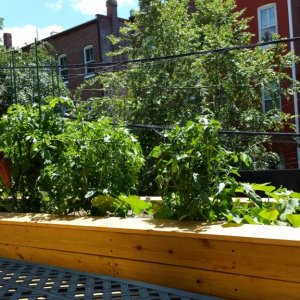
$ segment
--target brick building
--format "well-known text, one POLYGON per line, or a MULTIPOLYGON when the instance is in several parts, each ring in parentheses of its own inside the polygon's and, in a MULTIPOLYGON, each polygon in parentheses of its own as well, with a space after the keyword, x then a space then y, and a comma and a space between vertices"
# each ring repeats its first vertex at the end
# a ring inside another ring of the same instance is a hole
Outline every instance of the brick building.
MULTIPOLYGON (((246 9, 243 17, 252 17, 250 24, 249 31, 254 34, 253 38, 253 42, 265 41, 269 41, 275 33, 281 35, 279 36, 287 38, 300 37, 300 0, 236 0, 238 10, 246 9)), ((297 147, 296 145, 283 143, 277 143, 275 146, 276 150, 284 155, 285 159, 285 166, 288 168, 300 168, 300 145, 297 147)), ((295 94, 292 100, 288 101, 285 99, 278 99, 278 106, 285 112, 295 115, 295 124, 297 133, 300 133, 299 128, 299 103, 300 95, 295 94)), ((300 53, 300 41, 298 42, 291 42, 288 44, 289 50, 294 51, 299 57, 300 53)), ((263 109, 266 111, 271 108, 272 102, 268 95, 263 93, 263 109)), ((300 65, 293 64, 291 74, 292 77, 300 81, 300 65)))
MULTIPOLYGON (((117 0, 106 0, 107 12, 107 16, 103 15, 97 14, 94 20, 92 20, 62 32, 55 34, 53 34, 49 37, 42 40, 48 42, 55 48, 58 57, 59 71, 70 91, 73 92, 85 80, 94 76, 97 71, 97 66, 93 66, 94 63, 109 62, 113 61, 111 57, 105 55, 113 50, 112 46, 107 38, 110 34, 118 35, 119 29, 128 20, 118 17, 117 6, 117 0)), ((29 49, 30 45, 23 48, 24 52, 29 49)))

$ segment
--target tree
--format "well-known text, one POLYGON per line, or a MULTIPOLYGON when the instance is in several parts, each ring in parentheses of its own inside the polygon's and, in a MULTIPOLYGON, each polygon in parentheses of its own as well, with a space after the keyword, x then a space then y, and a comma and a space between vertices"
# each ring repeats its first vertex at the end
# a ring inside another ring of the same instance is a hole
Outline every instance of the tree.
MULTIPOLYGON (((145 124, 172 125, 176 122, 183 124, 188 120, 202 114, 209 114, 220 122, 223 130, 257 130, 261 131, 280 130, 289 117, 277 109, 275 104, 279 96, 289 98, 300 85, 289 76, 293 55, 287 52, 285 44, 266 48, 257 47, 252 49, 244 49, 204 55, 195 55, 172 59, 164 59, 152 62, 131 64, 126 71, 119 71, 112 76, 108 73, 97 78, 110 93, 112 107, 115 98, 120 98, 120 93, 114 93, 112 87, 118 83, 126 88, 121 95, 130 111, 128 122, 145 124), (272 96, 273 104, 272 109, 265 114, 262 110, 262 91, 268 92, 272 96)), ((250 44, 252 35, 247 31, 249 19, 242 18, 243 12, 236 11, 235 0, 195 0, 196 11, 191 13, 189 7, 189 0, 154 0, 150 1, 140 0, 142 10, 134 13, 134 22, 129 22, 121 29, 119 37, 110 37, 116 51, 111 55, 121 57, 125 55, 130 59, 138 59, 174 55, 250 44)), ((246 150, 254 160, 256 168, 264 168, 278 158, 276 154, 266 151, 268 138, 258 137, 245 141, 234 136, 223 140, 228 147, 234 150, 246 150)), ((146 155, 158 141, 158 134, 140 133, 146 155)))
POLYGON ((55 64, 55 53, 52 47, 47 43, 42 43, 37 46, 37 50, 33 45, 29 52, 22 52, 21 50, 11 49, 7 49, 4 47, 0 47, 0 104, 4 112, 8 106, 13 103, 36 103, 43 102, 47 96, 67 96, 68 94, 67 90, 61 79, 57 74, 55 64))
MULTIPOLYGON (((3 29, 3 25, 4 19, 0 17, 0 33, 3 29)), ((2 36, 0 36, 0 43, 2 43, 2 36)))

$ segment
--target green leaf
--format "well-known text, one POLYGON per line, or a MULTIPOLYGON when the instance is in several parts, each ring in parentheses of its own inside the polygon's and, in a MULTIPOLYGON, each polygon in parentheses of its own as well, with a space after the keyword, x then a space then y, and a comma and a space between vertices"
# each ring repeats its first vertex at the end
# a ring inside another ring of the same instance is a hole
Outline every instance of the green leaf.
POLYGON ((280 218, 283 222, 284 221, 286 220, 286 216, 292 214, 296 212, 296 210, 299 206, 299 200, 297 199, 291 199, 287 200, 279 200, 278 205, 280 211, 282 211, 281 216, 280 214, 280 218))
POLYGON ((254 183, 250 185, 252 186, 253 190, 258 191, 263 191, 267 193, 269 193, 273 192, 276 188, 273 186, 269 186, 268 183, 260 184, 259 184, 254 183))
POLYGON ((155 158, 159 158, 161 156, 162 152, 162 150, 160 146, 155 146, 152 151, 151 154, 152 157, 155 158))
POLYGON ((250 215, 246 215, 244 216, 243 217, 243 222, 247 223, 248 224, 258 224, 258 222, 256 222, 250 215))
POLYGON ((238 189, 237 187, 236 192, 244 193, 248 196, 250 201, 253 201, 255 205, 261 208, 262 208, 262 201, 261 197, 257 194, 255 193, 254 189, 253 189, 251 184, 247 183, 240 183, 238 189))
POLYGON ((300 193, 292 192, 291 195, 292 198, 295 198, 300 199, 300 193))
POLYGON ((99 195, 93 198, 91 202, 92 206, 94 207, 101 208, 105 207, 110 206, 115 199, 109 195, 107 194, 105 195, 99 195))
POLYGON ((241 153, 240 156, 241 161, 248 167, 250 167, 252 163, 252 161, 250 157, 245 153, 241 153))
POLYGON ((228 222, 236 223, 237 224, 241 224, 243 220, 243 219, 236 214, 235 214, 231 212, 226 213, 228 214, 223 214, 227 219, 228 222))
POLYGON ((300 227, 300 214, 289 214, 291 215, 287 215, 286 218, 290 223, 293 227, 300 227))
POLYGON ((259 214, 260 217, 269 222, 275 221, 278 217, 279 215, 279 211, 277 209, 273 208, 268 208, 270 209, 263 209, 259 214))
POLYGON ((139 196, 120 196, 119 199, 129 204, 132 210, 135 215, 139 215, 144 211, 148 211, 151 209, 152 205, 152 204, 145 201, 141 200, 139 196))

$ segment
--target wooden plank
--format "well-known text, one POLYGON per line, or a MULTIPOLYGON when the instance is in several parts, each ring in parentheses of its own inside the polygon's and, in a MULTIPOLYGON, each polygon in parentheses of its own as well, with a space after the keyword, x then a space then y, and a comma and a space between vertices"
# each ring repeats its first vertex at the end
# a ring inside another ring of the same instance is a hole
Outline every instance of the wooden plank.
POLYGON ((140 278, 139 280, 167 286, 189 291, 210 295, 214 295, 228 299, 245 299, 249 300, 266 299, 285 299, 294 300, 299 299, 300 284, 283 281, 252 277, 197 269, 182 267, 143 262, 118 259, 114 261, 116 276, 132 279, 140 278))
POLYGON ((73 270, 77 270, 87 272, 91 272, 100 274, 104 274, 114 276, 114 269, 113 260, 99 255, 90 255, 78 253, 74 253, 58 251, 47 249, 42 249, 4 244, 0 244, 0 257, 12 259, 23 260, 29 262, 37 263, 55 266, 73 270))
POLYGON ((300 228, 294 228, 282 226, 271 226, 259 225, 255 226, 246 224, 242 226, 230 226, 222 224, 199 224, 199 222, 185 222, 158 220, 131 218, 119 219, 121 218, 97 218, 75 217, 70 216, 64 217, 58 217, 42 214, 22 214, 0 213, 0 225, 11 223, 22 226, 26 223, 29 226, 43 225, 52 227, 67 228, 74 226, 85 230, 115 232, 134 233, 149 235, 175 236, 190 237, 201 236, 207 239, 238 241, 254 243, 295 246, 300 246, 300 228))
POLYGON ((291 294, 300 289, 300 234, 295 241, 291 239, 300 231, 285 227, 255 226, 251 225, 224 229, 221 225, 207 226, 191 223, 132 219, 128 221, 116 218, 88 220, 86 224, 82 218, 54 218, 42 215, 4 215, 0 214, 1 239, 0 244, 0 256, 10 258, 19 259, 84 271, 113 275, 203 293, 236 299, 295 299, 291 294), (279 238, 286 231, 286 239, 280 241, 274 232, 279 230, 279 238), (258 238, 253 237, 255 231, 258 238))
POLYGON ((244 275, 257 276, 273 279, 279 279, 289 281, 300 282, 300 260, 296 259, 300 256, 300 247, 279 246, 225 241, 213 240, 198 238, 188 238, 161 236, 146 236, 138 234, 92 231, 86 231, 75 228, 52 228, 52 227, 1 225, 2 242, 13 245, 88 254, 119 258, 133 258, 140 261, 156 262, 173 265, 190 267, 244 275))
POLYGON ((299 299, 300 284, 283 281, 265 279, 204 270, 193 268, 183 267, 154 263, 123 259, 108 259, 104 257, 42 249, 37 249, 29 247, 22 247, 0 244, 0 256, 15 259, 21 259, 26 261, 56 266, 70 269, 107 275, 153 283, 190 291, 234 299, 287 299, 291 300, 295 299, 299 299))

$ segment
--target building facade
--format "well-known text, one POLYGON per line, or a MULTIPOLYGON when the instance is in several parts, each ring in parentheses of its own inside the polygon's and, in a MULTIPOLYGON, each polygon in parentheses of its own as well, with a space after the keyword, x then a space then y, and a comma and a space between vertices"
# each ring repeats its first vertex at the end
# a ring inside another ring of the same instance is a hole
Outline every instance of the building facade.
MULTIPOLYGON (((42 40, 49 43, 54 47, 58 58, 59 72, 71 93, 86 80, 95 76, 95 75, 102 70, 94 64, 106 62, 112 62, 113 59, 105 54, 113 51, 113 47, 107 37, 112 34, 117 36, 120 28, 124 25, 125 19, 118 17, 117 4, 116 0, 106 0, 107 11, 107 15, 103 15, 97 14, 95 19, 59 33, 54 33, 49 37, 42 40)), ((30 45, 23 48, 24 51, 28 51, 30 45)), ((93 96, 90 92, 87 96, 93 96)))
MULTIPOLYGON (((300 0, 236 0, 238 10, 246 9, 242 17, 248 17, 252 18, 249 24, 249 30, 253 35, 253 43, 267 41, 272 39, 273 34, 278 34, 283 38, 292 38, 300 36, 300 0)), ((285 142, 274 143, 274 150, 283 154, 285 166, 287 168, 300 168, 300 145, 292 144, 288 144, 285 142)), ((295 122, 296 131, 299 135, 299 112, 300 98, 299 94, 294 94, 292 98, 288 101, 285 99, 278 99, 278 106, 282 111, 295 116, 294 122, 295 122)), ((272 102, 268 95, 262 92, 262 107, 264 111, 266 111, 271 108, 271 104, 272 102)), ((288 42, 288 49, 295 52, 299 57, 300 53, 300 41, 288 42)), ((293 63, 291 73, 290 75, 295 79, 300 80, 300 65, 293 63)))

